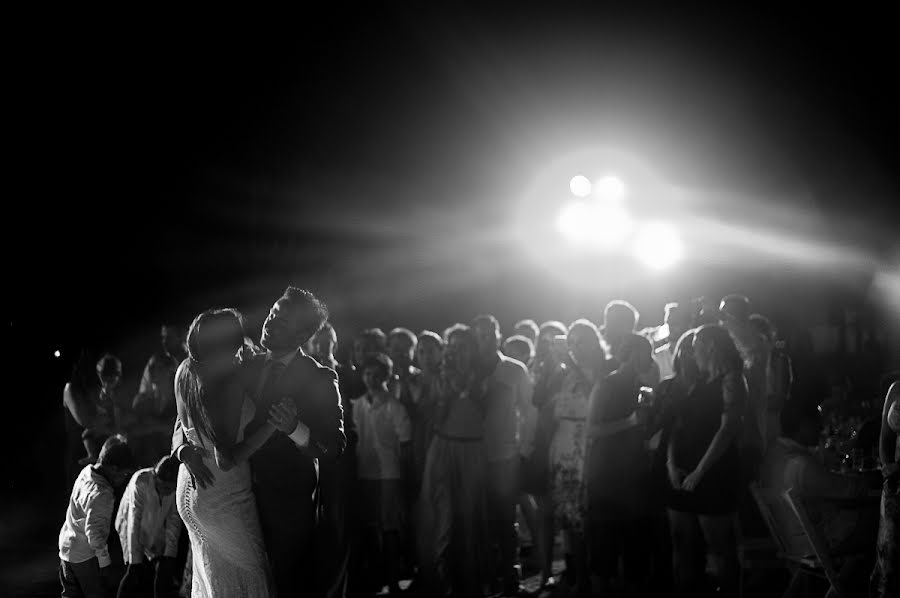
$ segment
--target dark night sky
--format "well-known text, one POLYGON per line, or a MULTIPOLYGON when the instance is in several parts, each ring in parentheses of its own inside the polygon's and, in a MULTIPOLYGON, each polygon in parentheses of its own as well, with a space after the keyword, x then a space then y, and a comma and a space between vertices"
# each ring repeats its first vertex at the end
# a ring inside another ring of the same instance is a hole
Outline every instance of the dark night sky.
MULTIPOLYGON (((898 40, 886 15, 812 12, 626 14, 618 11, 460 10, 436 15, 390 3, 387 8, 339 8, 296 15, 74 15, 21 20, 22 40, 13 54, 15 112, 17 191, 8 192, 7 251, 17 280, 12 337, 20 339, 28 311, 41 309, 41 343, 117 345, 166 317, 183 321, 212 303, 234 303, 256 315, 290 279, 320 289, 346 319, 386 324, 409 309, 453 312, 454 294, 428 291, 429 281, 470 267, 442 255, 467 244, 467 235, 504 220, 534 172, 569 147, 625 138, 675 184, 764 194, 799 185, 808 190, 830 228, 818 231, 838 245, 858 245, 884 256, 893 242, 886 224, 896 215, 900 98, 894 84, 898 40)), ((509 294, 483 287, 486 308, 502 311, 509 294)))

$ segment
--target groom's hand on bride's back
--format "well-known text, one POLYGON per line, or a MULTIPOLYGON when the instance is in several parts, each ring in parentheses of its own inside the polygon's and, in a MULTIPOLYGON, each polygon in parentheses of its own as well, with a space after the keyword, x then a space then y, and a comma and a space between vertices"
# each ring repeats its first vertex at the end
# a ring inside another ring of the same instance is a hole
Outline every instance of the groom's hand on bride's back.
POLYGON ((210 486, 214 483, 214 475, 211 470, 207 467, 203 461, 203 450, 189 444, 185 444, 179 450, 177 455, 179 459, 186 467, 194 480, 200 487, 204 489, 210 486))

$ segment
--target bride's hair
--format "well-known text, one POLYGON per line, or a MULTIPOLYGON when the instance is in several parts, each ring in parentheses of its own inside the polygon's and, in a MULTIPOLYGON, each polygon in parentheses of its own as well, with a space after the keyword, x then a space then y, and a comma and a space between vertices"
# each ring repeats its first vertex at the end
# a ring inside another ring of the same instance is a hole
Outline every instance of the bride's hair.
POLYGON ((185 402, 192 426, 196 428, 201 438, 206 437, 216 444, 215 428, 210 417, 212 402, 228 377, 209 370, 207 361, 212 353, 230 351, 238 360, 238 353, 244 343, 244 332, 243 317, 237 310, 230 308, 205 310, 195 318, 190 327, 187 338, 188 355, 177 381, 178 389, 185 402))

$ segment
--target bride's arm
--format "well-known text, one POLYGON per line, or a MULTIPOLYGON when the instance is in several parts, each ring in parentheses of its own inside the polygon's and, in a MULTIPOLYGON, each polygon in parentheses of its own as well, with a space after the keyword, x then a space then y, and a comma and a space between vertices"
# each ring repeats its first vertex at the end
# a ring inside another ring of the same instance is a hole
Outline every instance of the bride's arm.
POLYGON ((266 443, 275 430, 274 426, 267 421, 246 437, 240 442, 235 442, 239 431, 244 395, 244 388, 237 383, 227 384, 224 390, 224 397, 227 408, 217 434, 218 441, 215 448, 215 456, 218 467, 223 471, 228 471, 236 465, 246 462, 254 453, 266 443))

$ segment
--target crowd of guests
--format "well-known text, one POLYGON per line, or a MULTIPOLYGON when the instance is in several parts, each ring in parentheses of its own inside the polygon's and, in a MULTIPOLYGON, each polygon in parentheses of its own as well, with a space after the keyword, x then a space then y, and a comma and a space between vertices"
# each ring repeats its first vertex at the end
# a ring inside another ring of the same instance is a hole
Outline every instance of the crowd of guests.
MULTIPOLYGON (((356 335, 348 363, 336 362, 336 332, 327 322, 310 338, 305 352, 337 375, 346 445, 342 455, 318 459, 317 524, 314 578, 305 582, 309 595, 368 597, 387 587, 391 595, 471 596, 522 595, 518 519, 526 524, 543 591, 612 595, 740 595, 739 538, 754 526, 751 487, 796 491, 810 497, 859 497, 871 492, 872 486, 862 475, 834 473, 811 449, 820 444, 821 424, 816 406, 792 399, 792 361, 769 319, 753 313, 748 298, 731 294, 713 308, 692 302, 666 305, 663 326, 640 330, 638 310, 623 300, 608 303, 600 326, 584 318, 571 323, 520 321, 506 337, 495 317, 485 314, 441 332, 367 329, 356 335), (563 536, 564 573, 554 577, 555 538, 563 536), (401 590, 402 579, 413 579, 411 587, 401 590)), ((192 572, 174 496, 180 460, 171 443, 176 416, 175 377, 187 350, 177 328, 163 327, 160 351, 148 361, 131 409, 123 410, 115 398, 123 367, 113 355, 104 355, 88 375, 82 366, 64 390, 71 449, 72 494, 59 542, 63 596, 172 596, 192 572)), ((853 584, 869 582, 878 596, 899 596, 896 538, 900 415, 900 385, 894 384, 885 400, 879 446, 884 482, 881 510, 823 511, 815 515, 838 552, 859 557, 843 572, 853 584)), ((775 515, 787 536, 804 534, 787 509, 775 515)), ((247 337, 241 352, 264 352, 247 337)))

